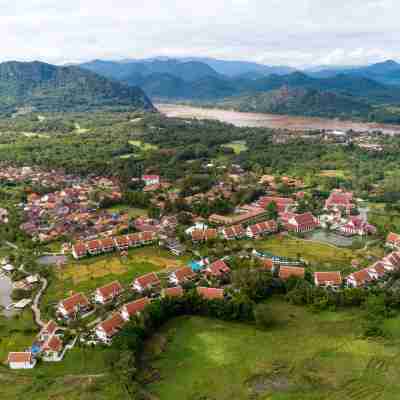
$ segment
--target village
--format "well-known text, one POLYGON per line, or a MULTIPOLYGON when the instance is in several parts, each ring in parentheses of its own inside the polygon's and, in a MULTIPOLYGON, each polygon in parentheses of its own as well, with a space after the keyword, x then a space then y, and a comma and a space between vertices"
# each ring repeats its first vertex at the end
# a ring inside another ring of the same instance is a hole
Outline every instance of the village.
MULTIPOLYGON (((25 201, 18 205, 25 219, 20 227, 32 240, 46 245, 55 241, 61 246, 55 253, 74 260, 78 269, 80 261, 101 256, 124 258, 145 246, 164 249, 174 257, 187 256, 186 266, 166 268, 167 273, 155 271, 138 276, 127 284, 113 280, 89 292, 72 292, 68 298, 58 300, 52 311, 53 319, 43 323, 39 317, 40 331, 29 349, 16 349, 8 355, 7 362, 11 369, 34 368, 38 360, 45 362, 60 362, 68 350, 74 347, 78 340, 87 345, 108 345, 128 321, 140 321, 141 314, 151 302, 161 298, 179 298, 189 291, 208 301, 229 301, 232 269, 231 262, 237 257, 254 259, 275 278, 282 281, 307 278, 308 260, 297 257, 286 257, 269 252, 256 250, 256 244, 268 237, 283 238, 293 236, 308 240, 308 235, 318 231, 339 238, 374 238, 377 234, 377 228, 368 221, 368 214, 362 212, 361 199, 356 199, 352 192, 341 189, 333 189, 328 196, 317 205, 318 213, 307 211, 305 205, 309 196, 303 182, 297 178, 262 175, 251 181, 264 190, 250 203, 239 204, 228 214, 211 213, 207 218, 194 213, 196 201, 230 199, 235 193, 233 182, 248 189, 251 185, 243 183, 249 178, 238 166, 234 166, 227 176, 208 191, 183 197, 185 220, 181 222, 180 214, 167 212, 167 202, 178 201, 178 196, 171 183, 154 174, 148 174, 134 180, 135 185, 140 181, 142 193, 147 193, 151 207, 159 207, 159 215, 151 217, 144 215, 133 217, 126 213, 109 211, 108 207, 119 203, 123 195, 117 180, 98 176, 83 179, 56 172, 48 173, 31 168, 8 168, 1 173, 0 180, 15 184, 28 182, 49 188, 45 194, 28 193, 25 201), (201 250, 209 250, 219 243, 246 242, 247 250, 240 248, 221 257, 201 250), (78 335, 72 327, 75 322, 89 320, 78 335), (101 317, 90 318, 96 311, 105 307, 107 311, 101 313, 101 317), (278 187, 284 185, 287 194, 279 193, 278 187)), ((345 287, 365 288, 400 269, 400 234, 389 233, 384 243, 385 255, 362 269, 356 259, 352 261, 351 273, 344 275, 338 270, 310 270, 313 285, 337 292, 345 287)), ((13 284, 16 289, 30 288, 39 284, 41 279, 39 274, 26 276, 13 284)), ((12 275, 16 269, 6 258, 1 265, 2 273, 12 275)), ((13 307, 24 309, 33 301, 24 297, 13 307)), ((7 224, 8 211, 3 209, 1 222, 7 224)), ((300 245, 298 253, 303 253, 300 245)))

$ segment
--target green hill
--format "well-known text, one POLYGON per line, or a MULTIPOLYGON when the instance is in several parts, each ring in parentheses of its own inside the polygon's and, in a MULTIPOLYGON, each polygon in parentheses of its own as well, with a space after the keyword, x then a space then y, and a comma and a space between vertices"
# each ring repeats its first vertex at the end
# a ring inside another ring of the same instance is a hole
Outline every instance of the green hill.
POLYGON ((372 111, 372 107, 366 103, 352 98, 348 96, 340 95, 332 92, 320 91, 315 89, 291 88, 286 86, 279 89, 260 93, 246 95, 227 99, 219 103, 220 106, 232 108, 239 111, 299 115, 330 117, 365 117, 368 113, 372 111))
POLYGON ((83 111, 101 108, 124 108, 153 111, 154 107, 151 102, 141 89, 137 87, 131 87, 120 82, 114 81, 77 67, 60 67, 40 62, 30 62, 26 63, 16 62, 6 62, 0 64, 0 113, 10 113, 22 108, 31 108, 37 111, 83 111))

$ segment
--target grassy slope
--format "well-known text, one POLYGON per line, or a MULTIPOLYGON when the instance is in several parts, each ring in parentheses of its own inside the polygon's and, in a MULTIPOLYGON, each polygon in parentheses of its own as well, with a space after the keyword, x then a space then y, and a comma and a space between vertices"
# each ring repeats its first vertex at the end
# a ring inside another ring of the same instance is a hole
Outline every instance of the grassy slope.
MULTIPOLYGON (((170 322, 148 345, 147 357, 152 357, 162 336, 170 338, 164 353, 158 353, 151 365, 160 371, 161 380, 150 385, 149 390, 161 400, 184 399, 194 399, 243 400, 253 398, 267 400, 392 400, 397 399, 399 390, 398 371, 400 364, 398 348, 383 343, 364 340, 359 337, 359 322, 357 318, 358 312, 312 314, 305 309, 296 307, 274 300, 271 307, 278 323, 271 330, 261 331, 252 326, 193 317, 180 318, 170 322), (259 390, 258 397, 250 397, 257 385, 259 390), (259 385, 249 383, 255 381, 257 376, 259 385)), ((389 323, 397 342, 400 337, 397 319, 389 323)))

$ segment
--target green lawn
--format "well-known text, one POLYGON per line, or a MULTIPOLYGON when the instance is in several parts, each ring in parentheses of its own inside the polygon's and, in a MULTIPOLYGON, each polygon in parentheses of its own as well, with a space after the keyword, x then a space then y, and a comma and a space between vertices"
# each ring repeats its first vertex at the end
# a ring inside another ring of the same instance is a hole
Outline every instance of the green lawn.
POLYGON ((222 147, 231 148, 232 148, 235 153, 236 154, 240 154, 240 153, 248 150, 248 148, 246 144, 246 141, 233 141, 233 142, 222 145, 222 147))
POLYGON ((114 206, 109 208, 106 210, 112 213, 115 212, 121 212, 128 213, 129 217, 134 218, 141 216, 147 216, 147 211, 148 210, 139 208, 131 207, 124 205, 116 205, 114 206))
POLYGON ((312 270, 340 270, 344 272, 351 272, 351 261, 355 259, 359 260, 362 264, 368 265, 373 263, 366 258, 370 255, 378 258, 383 256, 383 250, 378 248, 373 248, 366 251, 362 250, 354 250, 346 248, 341 248, 322 243, 318 243, 290 237, 271 236, 265 239, 258 241, 254 244, 257 249, 269 251, 275 255, 280 256, 284 256, 294 258, 300 257, 308 262, 312 270))
POLYGON ((196 399, 241 400, 249 399, 276 400, 397 400, 400 387, 398 370, 400 366, 399 348, 393 345, 399 341, 400 337, 398 326, 400 319, 390 321, 395 335, 392 343, 375 342, 362 339, 359 335, 360 329, 358 317, 359 310, 349 312, 314 314, 303 308, 291 306, 281 301, 273 300, 270 305, 276 320, 274 327, 266 331, 261 331, 250 325, 231 323, 197 317, 184 317, 171 321, 147 345, 146 357, 159 374, 161 379, 148 385, 148 390, 160 400, 192 400, 196 399))
POLYGON ((148 143, 144 142, 141 140, 130 140, 129 143, 130 144, 134 146, 138 147, 143 151, 145 152, 158 149, 158 146, 148 143))

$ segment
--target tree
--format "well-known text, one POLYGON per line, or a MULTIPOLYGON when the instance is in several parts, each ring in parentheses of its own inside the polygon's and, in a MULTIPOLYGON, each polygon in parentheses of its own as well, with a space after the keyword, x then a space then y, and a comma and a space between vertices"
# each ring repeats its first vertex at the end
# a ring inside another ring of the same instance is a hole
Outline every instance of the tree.
POLYGON ((274 322, 274 318, 272 313, 270 307, 266 304, 261 303, 261 304, 256 305, 253 312, 254 312, 254 318, 257 325, 258 326, 262 329, 266 329, 272 326, 274 322))
POLYGON ((266 207, 267 215, 268 219, 272 220, 276 220, 277 219, 279 215, 278 212, 278 208, 276 203, 272 201, 266 207))

